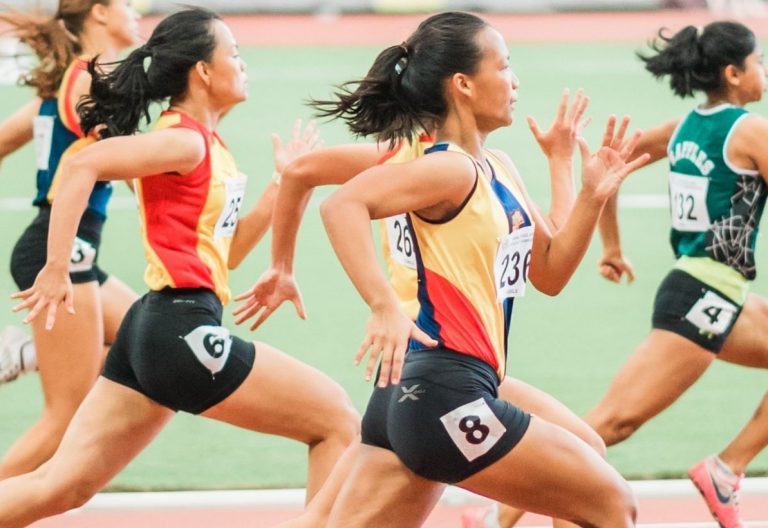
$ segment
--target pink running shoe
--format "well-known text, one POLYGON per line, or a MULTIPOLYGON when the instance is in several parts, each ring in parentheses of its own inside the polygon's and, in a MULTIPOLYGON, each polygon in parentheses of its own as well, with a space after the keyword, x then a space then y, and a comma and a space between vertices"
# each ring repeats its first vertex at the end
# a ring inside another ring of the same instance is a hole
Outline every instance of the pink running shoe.
POLYGON ((477 506, 464 509, 461 516, 462 528, 500 528, 498 517, 498 504, 494 503, 490 506, 477 506))
POLYGON ((728 466, 715 455, 711 455, 689 469, 688 475, 703 497, 710 511, 719 524, 721 528, 744 528, 744 524, 741 518, 738 500, 738 492, 743 475, 735 475, 728 466))

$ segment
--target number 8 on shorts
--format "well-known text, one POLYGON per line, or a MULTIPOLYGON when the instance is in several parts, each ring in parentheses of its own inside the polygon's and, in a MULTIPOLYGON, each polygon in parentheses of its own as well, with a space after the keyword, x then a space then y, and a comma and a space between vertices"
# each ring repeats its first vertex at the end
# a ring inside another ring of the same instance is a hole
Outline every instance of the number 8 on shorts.
POLYGON ((484 399, 480 398, 459 407, 444 415, 440 419, 452 440, 464 456, 470 462, 485 454, 497 443, 507 430, 495 415, 484 399))

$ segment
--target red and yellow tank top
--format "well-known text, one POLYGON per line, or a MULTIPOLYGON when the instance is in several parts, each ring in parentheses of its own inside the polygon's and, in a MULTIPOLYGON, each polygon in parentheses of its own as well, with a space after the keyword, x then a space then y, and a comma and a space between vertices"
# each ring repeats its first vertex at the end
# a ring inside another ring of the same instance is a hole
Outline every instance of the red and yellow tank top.
MULTIPOLYGON (((522 295, 518 287, 527 280, 533 224, 529 208, 507 167, 491 153, 486 151, 487 171, 481 171, 479 162, 475 161, 478 172, 475 186, 463 205, 452 217, 439 222, 426 220, 413 213, 407 214, 415 242, 418 277, 418 296, 420 308, 416 321, 418 326, 445 348, 476 357, 492 366, 501 380, 505 374, 508 332, 515 295, 522 295), (515 241, 512 246, 523 251, 505 253, 505 241, 520 234, 527 236, 525 245, 515 241), (511 294, 508 288, 515 283, 518 294, 511 294)), ((454 145, 440 142, 426 153, 448 150, 468 154, 454 145)), ((418 343, 411 343, 412 348, 418 347, 418 343)))
POLYGON ((154 130, 174 127, 187 128, 200 133, 206 141, 206 156, 194 170, 184 175, 160 174, 138 179, 136 183, 136 193, 139 204, 145 253, 148 263, 144 278, 150 289, 155 290, 166 288, 207 288, 215 292, 224 305, 230 298, 227 263, 230 245, 237 223, 238 214, 247 179, 238 170, 233 158, 217 134, 207 129, 187 115, 166 110, 155 125, 154 130))
MULTIPOLYGON (((418 314, 419 306, 417 295, 417 278, 415 252, 412 236, 405 213, 381 220, 380 225, 384 259, 390 281, 402 306, 409 318, 415 320, 418 314)), ((424 155, 425 150, 434 145, 434 139, 426 133, 419 133, 410 141, 402 141, 380 159, 379 164, 402 163, 414 160, 424 155)))

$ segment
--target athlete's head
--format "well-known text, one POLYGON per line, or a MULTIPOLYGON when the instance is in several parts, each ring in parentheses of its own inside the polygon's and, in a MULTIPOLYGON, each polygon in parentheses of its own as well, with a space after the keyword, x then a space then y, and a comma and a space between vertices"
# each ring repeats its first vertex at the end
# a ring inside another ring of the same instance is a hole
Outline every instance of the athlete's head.
POLYGON ((83 52, 83 37, 90 31, 99 31, 99 37, 90 36, 92 41, 105 39, 104 45, 108 45, 119 51, 134 44, 138 35, 138 20, 139 16, 131 6, 129 0, 60 0, 56 13, 51 17, 36 13, 26 13, 15 11, 0 13, 0 19, 10 24, 17 36, 35 52, 39 59, 39 65, 22 76, 21 83, 35 87, 39 95, 45 98, 54 96, 69 64, 83 52))
MULTIPOLYGON (((492 96, 486 85, 478 86, 478 82, 493 82, 491 69, 501 74, 508 86, 512 83, 510 71, 492 61, 507 63, 507 49, 501 36, 479 17, 462 12, 449 12, 435 15, 422 22, 414 33, 401 44, 387 48, 378 55, 365 78, 343 85, 333 101, 312 101, 322 117, 342 117, 357 135, 374 135, 377 139, 390 141, 410 137, 415 129, 432 130, 445 120, 451 106, 450 102, 462 89, 467 97, 473 96, 465 90, 482 89, 492 96)), ((496 96, 486 103, 486 108, 476 108, 487 113, 500 96, 496 96)), ((503 106, 502 113, 509 111, 509 97, 503 106)), ((501 97, 508 96, 510 89, 502 89, 501 97)), ((511 120, 511 115, 502 117, 506 122, 511 120)))
POLYGON ((668 75, 673 92, 680 97, 692 96, 697 90, 715 97, 724 96, 731 90, 742 90, 747 102, 759 100, 763 92, 765 72, 762 63, 762 53, 758 47, 754 33, 749 28, 737 22, 721 21, 702 27, 688 26, 669 37, 664 29, 659 31, 657 39, 651 43, 653 53, 649 55, 638 54, 646 65, 646 69, 658 78, 668 75))
POLYGON ((93 60, 89 65, 89 70, 93 76, 90 97, 81 102, 77 108, 84 133, 102 125, 98 132, 102 138, 120 135, 130 135, 137 131, 142 117, 148 122, 150 103, 169 100, 177 104, 189 95, 190 90, 205 89, 207 101, 211 104, 228 108, 246 98, 244 64, 239 56, 234 38, 230 30, 214 12, 199 8, 189 8, 171 15, 160 22, 147 42, 135 50, 112 70, 104 73, 93 60))

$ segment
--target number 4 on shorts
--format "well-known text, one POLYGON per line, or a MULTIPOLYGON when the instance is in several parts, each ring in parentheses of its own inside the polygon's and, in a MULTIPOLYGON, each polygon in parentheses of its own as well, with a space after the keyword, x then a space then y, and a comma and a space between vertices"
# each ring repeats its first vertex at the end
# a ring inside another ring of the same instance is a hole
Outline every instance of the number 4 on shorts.
POLYGON ((467 460, 472 461, 488 452, 499 440, 507 430, 493 412, 484 399, 480 398, 459 407, 441 417, 441 421, 452 440, 467 460))
POLYGON ((711 291, 707 291, 705 295, 697 301, 697 302, 686 315, 686 319, 702 330, 708 332, 718 335, 723 333, 729 326, 738 309, 737 306, 711 291))

